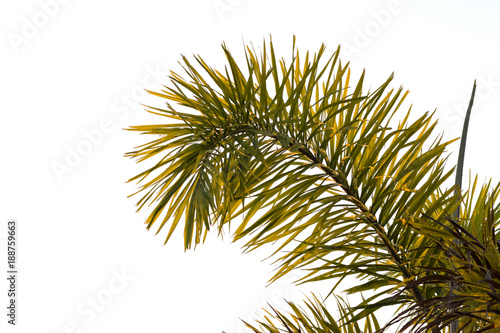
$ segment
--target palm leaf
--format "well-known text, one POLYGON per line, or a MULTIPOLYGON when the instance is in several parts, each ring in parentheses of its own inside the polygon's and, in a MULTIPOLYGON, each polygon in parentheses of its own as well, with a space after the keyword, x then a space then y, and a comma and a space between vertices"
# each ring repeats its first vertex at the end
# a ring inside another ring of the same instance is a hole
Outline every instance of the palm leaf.
POLYGON ((208 230, 216 227, 220 233, 232 223, 234 240, 245 240, 245 249, 249 251, 269 243, 278 245, 275 256, 278 268, 271 282, 296 268, 307 268, 310 272, 302 282, 353 276, 365 282, 350 292, 373 289, 380 297, 370 311, 391 304, 403 304, 412 300, 420 301, 437 292, 424 285, 405 286, 419 275, 418 265, 431 265, 433 261, 430 239, 415 233, 409 223, 423 213, 436 219, 459 205, 451 190, 443 191, 439 189, 454 170, 445 168, 445 149, 449 143, 436 138, 424 152, 424 147, 436 125, 431 114, 425 113, 412 121, 409 111, 400 111, 408 92, 390 87, 392 75, 374 91, 363 92, 365 72, 353 83, 348 65, 341 64, 338 49, 326 60, 324 45, 311 57, 308 52, 303 62, 294 44, 291 62, 276 58, 272 41, 259 54, 247 47, 245 63, 239 65, 227 47, 222 45, 228 65, 222 70, 213 69, 198 55, 193 62, 183 57, 184 76, 172 72, 169 85, 159 92, 150 92, 167 102, 164 108, 150 107, 149 112, 168 118, 168 124, 131 126, 129 130, 155 136, 150 142, 127 154, 141 162, 157 159, 156 163, 129 181, 137 181, 143 197, 139 200, 138 209, 151 206, 146 228, 158 225, 158 231, 168 224, 167 241, 183 219, 185 248, 201 243, 208 230), (405 295, 389 301, 382 295, 400 289, 405 295))
MULTIPOLYGON (((247 327, 256 333, 278 333, 282 332, 297 333, 372 333, 381 329, 376 317, 373 315, 367 316, 362 326, 357 322, 350 322, 345 319, 335 320, 333 315, 327 309, 323 301, 320 301, 314 294, 304 302, 305 308, 300 307, 292 302, 287 302, 291 311, 288 313, 284 313, 277 310, 270 306, 271 310, 265 310, 267 314, 263 318, 255 324, 245 323, 247 327)), ((349 316, 349 304, 341 298, 337 296, 337 306, 339 311, 342 316, 349 316)))
POLYGON ((420 267, 427 273, 407 284, 405 288, 420 285, 440 291, 437 295, 415 303, 390 322, 388 326, 404 321, 401 331, 419 332, 438 331, 457 321, 457 332, 496 332, 500 326, 500 243, 497 238, 500 215, 496 201, 500 184, 493 188, 487 184, 482 189, 480 193, 488 193, 486 197, 474 195, 474 191, 466 192, 464 197, 466 218, 457 223, 453 217, 447 217, 437 220, 427 216, 411 223, 418 233, 432 239, 435 248, 440 249, 432 255, 438 264, 432 267, 420 267), (450 295, 450 286, 456 287, 450 295), (477 205, 470 205, 476 199, 477 205), (468 223, 461 223, 466 219, 468 223))

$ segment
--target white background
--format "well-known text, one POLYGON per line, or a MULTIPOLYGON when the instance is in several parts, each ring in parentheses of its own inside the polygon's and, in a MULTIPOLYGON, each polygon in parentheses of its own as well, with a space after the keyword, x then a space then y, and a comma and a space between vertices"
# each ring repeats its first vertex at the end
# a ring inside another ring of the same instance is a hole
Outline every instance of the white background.
POLYGON ((479 174, 481 182, 489 177, 498 182, 498 153, 500 109, 500 5, 494 1, 257 1, 248 0, 164 1, 153 0, 131 1, 26 0, 22 1, 2 1, 0 5, 0 111, 0 140, 1 150, 0 175, 1 267, 5 267, 5 234, 7 218, 16 218, 19 223, 19 291, 18 326, 6 325, 6 279, 0 282, 1 331, 53 333, 72 332, 244 332, 239 318, 251 321, 266 301, 283 309, 283 299, 300 300, 311 291, 323 294, 328 290, 327 285, 292 286, 286 279, 266 288, 266 282, 272 275, 271 261, 260 262, 268 251, 241 256, 240 244, 211 235, 205 244, 184 254, 180 231, 166 246, 162 246, 165 234, 146 231, 143 223, 148 212, 135 213, 136 197, 126 198, 136 187, 124 182, 143 168, 122 155, 144 140, 136 134, 121 129, 134 124, 161 123, 162 119, 145 112, 139 103, 149 101, 141 89, 158 89, 169 70, 179 70, 180 55, 199 54, 216 67, 224 64, 221 43, 225 42, 236 56, 241 55, 243 43, 253 43, 257 49, 271 33, 278 54, 289 60, 292 35, 297 35, 298 49, 316 51, 323 42, 332 53, 340 43, 343 48, 342 59, 350 61, 355 74, 366 68, 366 83, 376 87, 394 71, 393 87, 401 85, 410 90, 409 100, 416 115, 434 110, 447 137, 458 137, 474 79, 478 79, 478 89, 470 127, 465 169, 479 174), (86 149, 86 156, 69 157, 74 151, 86 149), (63 173, 55 171, 57 165, 67 165, 63 173), (94 143, 90 142, 86 134, 93 133, 94 143))

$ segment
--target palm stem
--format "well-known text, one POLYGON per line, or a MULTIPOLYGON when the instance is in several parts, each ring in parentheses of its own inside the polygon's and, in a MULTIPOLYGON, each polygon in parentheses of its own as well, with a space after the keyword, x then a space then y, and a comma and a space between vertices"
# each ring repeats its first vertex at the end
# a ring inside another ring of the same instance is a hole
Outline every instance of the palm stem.
MULTIPOLYGON (((313 163, 321 169, 341 187, 346 194, 354 198, 356 206, 363 212, 367 214, 367 218, 377 234, 383 243, 405 279, 411 278, 412 274, 408 271, 399 255, 390 242, 384 229, 378 222, 376 218, 360 200, 358 196, 351 190, 347 184, 343 184, 342 180, 331 169, 319 162, 311 152, 304 148, 299 148, 298 150, 313 163)), ((411 289, 413 294, 417 301, 423 301, 423 298, 418 287, 412 287, 411 289)))

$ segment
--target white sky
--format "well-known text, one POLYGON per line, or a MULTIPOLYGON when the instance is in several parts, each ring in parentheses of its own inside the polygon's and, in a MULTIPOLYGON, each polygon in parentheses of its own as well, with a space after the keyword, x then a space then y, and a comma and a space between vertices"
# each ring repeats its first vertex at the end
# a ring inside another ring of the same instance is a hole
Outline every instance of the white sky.
MULTIPOLYGON (((129 1, 26 0, 0 3, 0 82, 1 96, 0 145, 3 157, 0 167, 0 228, 1 267, 5 267, 5 231, 7 218, 19 220, 19 325, 6 331, 51 333, 74 332, 244 332, 238 318, 252 321, 253 313, 268 302, 283 308, 282 297, 297 301, 310 291, 324 293, 325 285, 292 286, 286 279, 266 288, 266 282, 271 276, 270 261, 261 262, 267 251, 242 256, 238 245, 211 236, 205 245, 184 254, 180 232, 167 246, 162 246, 165 234, 145 231, 143 223, 147 212, 135 214, 135 198, 126 198, 136 187, 123 183, 143 168, 122 156, 139 142, 139 136, 120 130, 130 125, 158 122, 158 118, 143 111, 137 102, 144 102, 143 87, 157 89, 170 69, 178 70, 180 55, 197 53, 214 66, 224 63, 220 43, 225 42, 236 55, 241 54, 243 40, 258 46, 271 34, 278 53, 288 58, 293 33, 297 36, 298 49, 316 51, 323 42, 332 53, 340 43, 344 49, 342 58, 350 61, 354 74, 367 69, 366 83, 376 87, 394 71, 394 87, 402 85, 411 91, 408 99, 414 106, 415 115, 436 109, 440 128, 450 138, 460 135, 463 117, 474 79, 478 79, 478 89, 469 132, 465 170, 499 181, 498 154, 500 107, 500 3, 493 1, 254 1, 249 0, 129 1), (87 155, 73 161, 71 171, 58 178, 53 168, 54 162, 65 163, 70 150, 85 149, 88 133, 102 132, 102 138, 95 136, 87 155), (97 298, 96 311, 88 303, 97 298)), ((0 304, 6 304, 6 280, 0 279, 0 304)), ((0 327, 8 327, 3 309, 0 327)))

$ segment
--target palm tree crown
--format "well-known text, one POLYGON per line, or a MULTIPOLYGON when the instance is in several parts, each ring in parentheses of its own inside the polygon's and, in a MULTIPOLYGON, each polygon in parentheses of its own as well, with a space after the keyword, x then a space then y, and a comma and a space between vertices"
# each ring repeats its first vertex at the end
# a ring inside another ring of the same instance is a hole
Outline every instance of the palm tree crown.
MULTIPOLYGON (((297 268, 306 268, 308 273, 300 282, 332 279, 332 293, 343 279, 352 276, 360 280, 360 285, 347 289, 348 293, 373 292, 354 308, 339 300, 344 315, 338 325, 317 298, 306 303, 317 321, 298 320, 305 314, 293 304, 290 318, 273 309, 270 313, 290 332, 362 331, 356 322, 363 319, 371 331, 379 328, 373 312, 385 306, 397 305, 406 306, 405 319, 415 329, 415 319, 429 314, 418 306, 449 291, 448 283, 428 282, 432 277, 445 276, 443 253, 450 247, 447 228, 457 223, 447 217, 463 202, 472 201, 470 196, 454 193, 454 188, 444 189, 444 183, 453 173, 453 168, 446 169, 446 148, 452 141, 430 140, 437 121, 427 112, 411 121, 410 110, 400 110, 408 92, 390 87, 392 75, 374 91, 363 92, 364 72, 356 82, 351 77, 349 65, 340 62, 338 49, 326 59, 324 45, 313 55, 299 56, 294 40, 292 60, 277 59, 272 41, 264 44, 260 55, 251 46, 245 49, 245 62, 238 64, 227 47, 222 45, 228 65, 222 70, 213 69, 198 55, 193 62, 183 57, 184 76, 172 72, 169 85, 159 92, 149 92, 167 101, 165 108, 149 107, 149 112, 168 118, 164 124, 133 126, 128 129, 155 136, 152 140, 126 155, 141 161, 156 158, 155 164, 129 180, 139 182, 139 193, 143 194, 137 207, 153 206, 146 222, 148 230, 156 223, 158 232, 168 223, 167 242, 180 221, 184 228, 184 245, 186 249, 202 242, 210 228, 217 228, 220 233, 232 223, 232 235, 235 240, 244 239, 246 251, 271 243, 277 243, 274 253, 279 267, 271 282, 297 268)), ((478 199, 489 201, 492 208, 498 192, 498 186, 491 194, 478 199)), ((496 205, 490 218, 491 229, 494 236, 498 210, 496 205)), ((279 332, 270 323, 260 322, 262 332, 279 332)))

